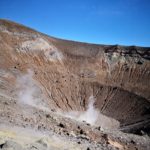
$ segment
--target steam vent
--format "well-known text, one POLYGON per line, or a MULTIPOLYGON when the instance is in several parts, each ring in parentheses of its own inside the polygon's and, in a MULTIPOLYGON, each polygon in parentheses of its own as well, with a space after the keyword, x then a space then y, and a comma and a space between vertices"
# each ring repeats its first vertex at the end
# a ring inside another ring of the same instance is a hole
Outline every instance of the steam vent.
POLYGON ((146 47, 111 45, 100 45, 84 43, 60 39, 49 36, 19 24, 5 20, 0 20, 0 149, 5 150, 11 149, 14 150, 102 150, 150 150, 150 56, 150 48, 146 47))

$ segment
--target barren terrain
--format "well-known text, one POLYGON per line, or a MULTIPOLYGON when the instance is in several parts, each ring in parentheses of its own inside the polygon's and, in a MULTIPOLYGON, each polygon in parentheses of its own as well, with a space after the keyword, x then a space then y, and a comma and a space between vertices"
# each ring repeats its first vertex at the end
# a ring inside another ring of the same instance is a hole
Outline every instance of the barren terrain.
POLYGON ((10 149, 17 150, 71 150, 94 150, 107 149, 146 150, 150 150, 150 87, 150 48, 146 48, 133 46, 107 45, 100 45, 64 40, 52 37, 46 35, 24 26, 7 20, 0 20, 0 149, 6 150, 10 149))

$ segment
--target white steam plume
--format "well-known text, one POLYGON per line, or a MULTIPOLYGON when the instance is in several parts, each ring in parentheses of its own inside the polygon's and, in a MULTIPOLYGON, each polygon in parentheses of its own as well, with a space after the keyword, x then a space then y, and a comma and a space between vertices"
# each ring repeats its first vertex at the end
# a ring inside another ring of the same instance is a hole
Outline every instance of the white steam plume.
POLYGON ((19 90, 18 95, 17 93, 18 98, 18 102, 21 104, 26 104, 36 108, 41 109, 46 111, 50 111, 49 110, 46 106, 45 108, 45 104, 42 100, 42 96, 43 98, 40 88, 37 87, 33 78, 33 72, 30 70, 28 70, 28 73, 17 78, 17 86, 19 90))
POLYGON ((97 120, 99 112, 99 111, 94 108, 94 106, 95 98, 92 96, 90 96, 89 99, 88 107, 86 111, 81 111, 83 112, 79 111, 71 111, 63 114, 60 112, 58 112, 62 115, 66 115, 64 116, 74 119, 78 121, 84 121, 92 125, 94 125, 97 120))
POLYGON ((118 121, 112 118, 106 116, 102 114, 95 108, 94 109, 94 104, 95 100, 94 96, 90 96, 88 101, 88 103, 89 101, 88 106, 86 111, 73 111, 62 113, 63 112, 58 112, 59 114, 72 119, 79 121, 84 121, 90 124, 95 126, 99 126, 103 128, 101 129, 115 129, 119 127, 120 125, 118 121))
POLYGON ((94 125, 98 117, 99 112, 97 112, 99 111, 94 108, 94 104, 95 100, 93 96, 90 96, 89 101, 88 107, 86 111, 84 112, 82 112, 84 113, 80 115, 79 118, 80 121, 86 121, 86 122, 91 124, 94 125))

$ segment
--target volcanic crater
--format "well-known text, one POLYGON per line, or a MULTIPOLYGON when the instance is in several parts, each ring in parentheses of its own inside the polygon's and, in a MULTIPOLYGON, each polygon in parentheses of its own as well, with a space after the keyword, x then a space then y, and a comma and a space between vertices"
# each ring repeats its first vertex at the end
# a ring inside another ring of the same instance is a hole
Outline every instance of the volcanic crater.
MULTIPOLYGON (((83 136, 85 131, 89 131, 89 140, 95 141, 99 142, 98 138, 107 140, 106 145, 106 149, 111 149, 115 148, 124 149, 133 149, 136 142, 125 142, 126 140, 119 141, 115 135, 112 139, 112 133, 103 134, 107 128, 111 132, 115 131, 127 137, 131 133, 141 139, 143 135, 149 136, 150 132, 150 48, 146 47, 113 45, 102 45, 85 43, 60 39, 49 36, 19 24, 6 20, 0 20, 0 104, 0 124, 12 125, 19 127, 33 127, 39 130, 52 130, 60 134, 59 129, 63 129, 70 134, 72 130, 79 130, 83 136), (52 118, 48 124, 45 118, 52 118), (92 135, 92 128, 97 131, 92 135), (100 135, 96 135, 96 132, 100 132, 100 135), (84 126, 81 131, 80 126, 84 126), (107 145, 113 146, 108 148, 107 145)), ((138 149, 148 149, 148 144, 143 144, 145 147, 141 144, 136 147, 138 149)), ((149 139, 147 136, 147 143, 149 143, 149 139)))

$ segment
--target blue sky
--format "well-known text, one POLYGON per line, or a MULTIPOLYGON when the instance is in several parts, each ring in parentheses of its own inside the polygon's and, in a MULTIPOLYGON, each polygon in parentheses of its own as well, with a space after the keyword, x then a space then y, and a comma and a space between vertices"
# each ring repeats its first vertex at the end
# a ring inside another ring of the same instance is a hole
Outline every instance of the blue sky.
POLYGON ((135 45, 144 46, 150 46, 150 0, 0 0, 0 18, 5 18, 25 25, 47 34, 53 36, 61 38, 92 43, 107 44, 135 45))

